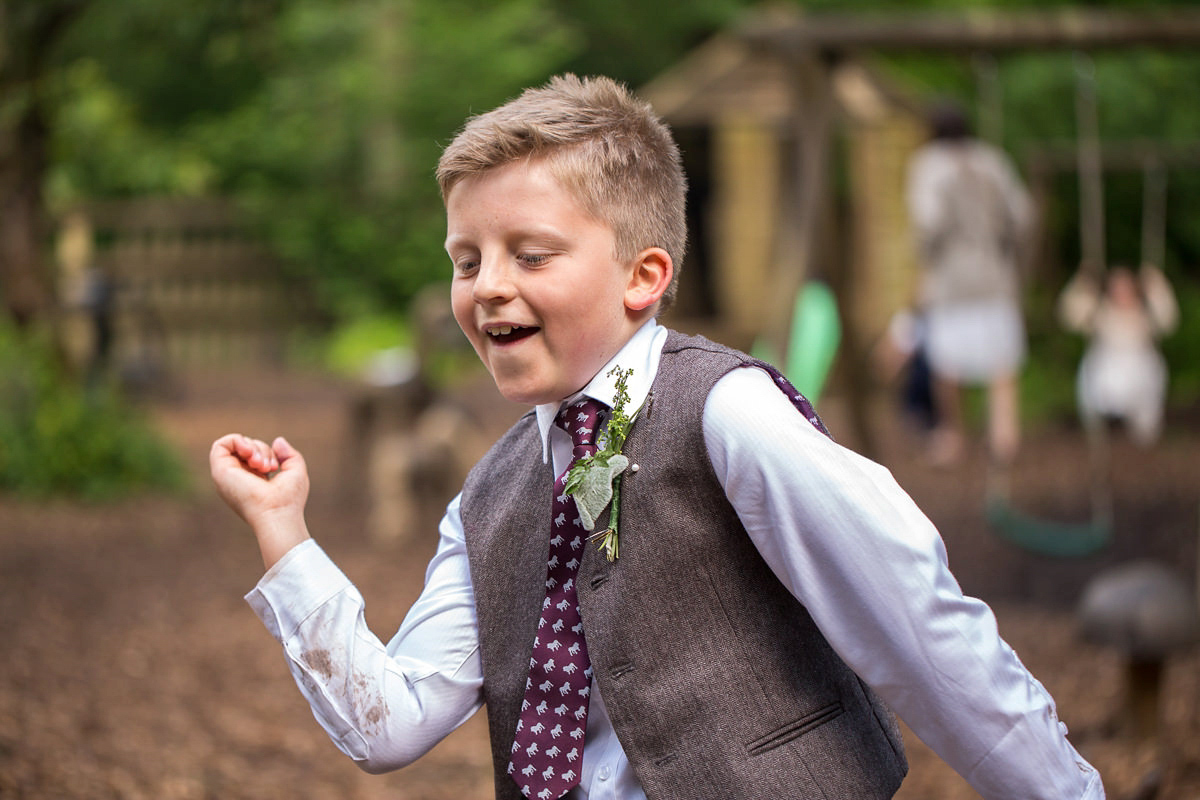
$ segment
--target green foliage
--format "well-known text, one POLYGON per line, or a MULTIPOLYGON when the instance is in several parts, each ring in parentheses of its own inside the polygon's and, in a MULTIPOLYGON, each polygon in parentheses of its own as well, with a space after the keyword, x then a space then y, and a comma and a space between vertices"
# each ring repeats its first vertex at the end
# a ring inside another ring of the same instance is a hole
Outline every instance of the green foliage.
MULTIPOLYGON (((326 311, 341 321, 402 312, 419 288, 446 273, 443 212, 432 173, 441 147, 470 113, 486 110, 557 72, 606 73, 637 88, 752 5, 751 0, 696 0, 690 3, 639 3, 634 0, 504 0, 343 0, 89 0, 59 47, 40 56, 48 66, 42 86, 51 101, 51 167, 46 194, 59 208, 80 199, 117 195, 217 193, 234 197, 296 277, 313 286, 326 311)), ((1200 55, 1182 50, 1114 50, 1093 53, 1102 139, 1148 138, 1187 146, 1200 139, 1200 106, 1190 97, 1200 80, 1200 55)), ((995 61, 1002 97, 1003 143, 1021 164, 1031 146, 1074 141, 1075 61, 1071 52, 1002 53, 995 61)), ((981 96, 975 62, 961 55, 910 54, 873 59, 918 101, 946 94, 975 109, 981 96)), ((1170 171, 1165 272, 1177 286, 1196 279, 1193 265, 1200 261, 1200 169, 1170 171)), ((1053 296, 1079 262, 1077 178, 1066 173, 1050 186, 1045 269, 1031 280, 1031 291, 1053 296)), ((793 0, 804 11, 844 15, 930 10, 971 13, 984 8, 1031 9, 1073 5, 1065 0, 793 0)), ((1106 175, 1107 248, 1113 263, 1140 261, 1141 176, 1106 175)), ((1187 330, 1170 340, 1173 387, 1200 387, 1200 365, 1187 330)), ((1057 331, 1034 335, 1033 360, 1049 359, 1048 380, 1058 367, 1057 331)), ((1190 0, 1107 0, 1088 7, 1160 11, 1190 0)), ((45 0, 22 0, 11 7, 14 24, 41 7, 45 0)), ((0 110, 25 96, 10 89, 0 110)), ((1053 381, 1032 380, 1029 392, 1055 385, 1053 381)))
POLYGON ((185 486, 185 472, 173 452, 138 417, 111 387, 84 388, 64 373, 47 342, 18 334, 7 326, 0 328, 0 492, 33 497, 64 495, 90 500, 110 499, 139 490, 179 490, 185 486))
POLYGON ((567 19, 580 46, 563 67, 581 74, 605 74, 637 87, 671 66, 687 51, 732 22, 741 10, 754 4, 745 0, 695 0, 685 3, 646 3, 639 0, 576 0, 570 3, 559 3, 562 16, 567 19))
POLYGON ((374 315, 355 319, 341 326, 331 334, 326 350, 326 364, 338 373, 350 376, 360 376, 372 357, 381 351, 397 347, 410 345, 413 338, 407 320, 399 316, 385 315, 374 315))
POLYGON ((322 0, 261 0, 245 3, 192 0, 165 5, 151 0, 94 0, 64 51, 65 65, 55 80, 61 124, 54 129, 55 162, 49 195, 60 207, 81 198, 119 194, 225 194, 237 198, 267 241, 335 316, 348 318, 378 310, 401 310, 418 289, 446 271, 443 212, 432 175, 440 147, 471 112, 489 108, 554 72, 579 46, 578 38, 546 0, 510 0, 504 3, 362 0, 331 4, 322 0))
POLYGON ((1020 377, 1020 411, 1023 424, 1034 427, 1047 422, 1074 421, 1077 415, 1077 407, 1075 386, 1078 367, 1085 343, 1083 338, 1046 325, 1029 327, 1029 345, 1031 356, 1026 363, 1020 377))
POLYGON ((1176 282, 1175 288, 1177 299, 1182 310, 1178 328, 1162 341, 1162 350, 1169 367, 1171 382, 1168 388, 1170 401, 1180 405, 1195 404, 1200 396, 1200 370, 1195 368, 1196 354, 1200 352, 1200 315, 1193 310, 1200 308, 1200 284, 1195 281, 1176 282))

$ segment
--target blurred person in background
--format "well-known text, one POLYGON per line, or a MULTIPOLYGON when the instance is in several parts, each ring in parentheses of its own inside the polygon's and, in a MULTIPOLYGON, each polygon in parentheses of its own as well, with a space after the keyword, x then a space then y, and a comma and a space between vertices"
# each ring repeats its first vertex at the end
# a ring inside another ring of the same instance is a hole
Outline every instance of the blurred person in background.
POLYGON ((1006 467, 1015 456, 1019 441, 1017 379, 1026 355, 1025 331, 1020 304, 1020 260, 1032 220, 1032 203, 1010 160, 999 149, 975 138, 963 110, 955 104, 939 101, 930 113, 931 140, 916 151, 908 168, 907 199, 923 268, 918 298, 927 323, 929 365, 932 372, 939 418, 930 440, 929 461, 943 467, 961 459, 965 444, 960 395, 963 386, 985 386, 987 390, 989 452, 995 464, 1006 467))
POLYGON ((907 424, 921 435, 926 436, 937 428, 938 418, 928 360, 927 323, 923 315, 916 308, 904 308, 893 315, 885 332, 878 341, 873 351, 875 368, 881 380, 889 384, 899 384, 899 400, 907 424))
POLYGON ((1082 269, 1063 290, 1058 302, 1058 315, 1063 326, 1090 338, 1078 371, 1076 388, 1078 406, 1085 428, 1093 432, 1109 418, 1124 423, 1134 441, 1143 446, 1153 445, 1160 433, 1167 386, 1167 365, 1156 344, 1158 339, 1170 333, 1178 323, 1179 311, 1174 292, 1161 270, 1147 263, 1137 274, 1124 266, 1110 269, 1102 284, 1093 271, 1082 269))

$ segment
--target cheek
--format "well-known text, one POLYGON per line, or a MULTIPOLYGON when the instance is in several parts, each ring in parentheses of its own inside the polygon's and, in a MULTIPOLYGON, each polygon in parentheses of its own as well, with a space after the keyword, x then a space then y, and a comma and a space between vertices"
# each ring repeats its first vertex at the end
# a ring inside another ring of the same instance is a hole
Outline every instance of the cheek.
POLYGON ((474 304, 469 286, 454 284, 451 290, 451 307, 454 318, 466 337, 478 352, 479 347, 477 331, 474 324, 474 304))
POLYGON ((450 299, 453 316, 460 327, 466 334, 470 335, 473 303, 471 301, 469 288, 456 283, 452 285, 450 299))
POLYGON ((612 355, 614 338, 620 334, 620 319, 606 307, 600 307, 598 303, 595 307, 583 311, 573 316, 571 331, 571 347, 573 359, 579 368, 585 371, 598 369, 600 365, 612 355))

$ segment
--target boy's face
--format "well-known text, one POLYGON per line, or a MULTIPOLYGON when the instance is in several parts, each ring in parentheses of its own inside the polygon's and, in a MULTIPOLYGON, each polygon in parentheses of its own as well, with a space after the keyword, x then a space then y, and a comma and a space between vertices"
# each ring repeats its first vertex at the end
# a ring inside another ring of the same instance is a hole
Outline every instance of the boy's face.
POLYGON ((447 197, 447 250, 453 263, 452 304, 455 317, 506 399, 529 404, 556 402, 580 390, 604 366, 644 321, 646 316, 626 307, 626 293, 634 266, 616 262, 614 234, 609 226, 591 217, 539 160, 519 160, 460 181, 447 197))

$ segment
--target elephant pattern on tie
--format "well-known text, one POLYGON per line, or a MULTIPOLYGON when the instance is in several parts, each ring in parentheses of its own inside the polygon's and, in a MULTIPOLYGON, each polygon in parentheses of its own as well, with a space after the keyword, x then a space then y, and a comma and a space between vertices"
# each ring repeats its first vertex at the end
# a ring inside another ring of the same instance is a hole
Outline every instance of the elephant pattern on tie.
MULTIPOLYGON (((530 662, 530 670, 508 770, 526 797, 541 800, 556 800, 578 783, 580 774, 569 765, 580 757, 577 746, 565 752, 556 742, 582 740, 585 735, 592 672, 586 646, 575 583, 585 539, 580 535, 563 535, 559 530, 571 530, 569 525, 582 527, 574 500, 564 491, 569 466, 558 478, 554 488, 547 562, 546 592, 530 662)), ((571 464, 596 452, 595 436, 605 404, 586 398, 561 411, 555 423, 572 436, 573 449, 571 464)))

